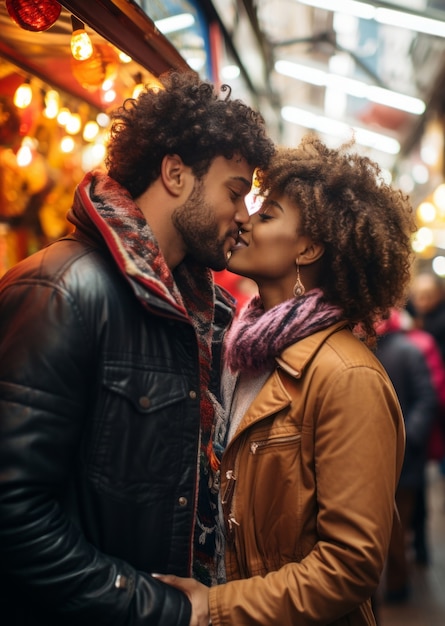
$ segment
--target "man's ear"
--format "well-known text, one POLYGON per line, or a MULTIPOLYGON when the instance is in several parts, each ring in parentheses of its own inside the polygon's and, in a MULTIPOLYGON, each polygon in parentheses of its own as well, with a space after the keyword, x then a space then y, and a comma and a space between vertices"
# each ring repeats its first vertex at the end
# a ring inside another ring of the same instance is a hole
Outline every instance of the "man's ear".
POLYGON ((181 195, 184 190, 184 186, 186 182, 186 173, 188 173, 190 168, 187 169, 181 158, 177 154, 163 156, 164 157, 161 164, 161 178, 165 187, 172 195, 177 196, 181 195))
POLYGON ((315 243, 308 239, 306 247, 300 252, 298 256, 298 260, 300 265, 308 265, 313 263, 318 260, 323 256, 325 249, 323 244, 315 243))

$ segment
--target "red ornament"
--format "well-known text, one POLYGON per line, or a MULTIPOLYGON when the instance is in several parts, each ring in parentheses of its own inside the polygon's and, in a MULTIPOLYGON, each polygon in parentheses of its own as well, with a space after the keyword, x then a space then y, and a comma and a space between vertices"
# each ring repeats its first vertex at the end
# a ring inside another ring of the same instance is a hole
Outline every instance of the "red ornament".
POLYGON ((61 11, 61 4, 55 0, 6 0, 6 7, 11 18, 15 22, 22 28, 26 30, 38 32, 47 30, 56 22, 60 15, 61 11))

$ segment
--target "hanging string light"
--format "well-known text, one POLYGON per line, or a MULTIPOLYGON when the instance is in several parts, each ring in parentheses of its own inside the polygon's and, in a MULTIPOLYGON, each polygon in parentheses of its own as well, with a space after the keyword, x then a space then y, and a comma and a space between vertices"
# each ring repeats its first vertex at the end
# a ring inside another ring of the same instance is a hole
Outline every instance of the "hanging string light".
POLYGON ((22 84, 18 86, 14 94, 13 101, 16 107, 21 109, 25 109, 31 104, 33 95, 29 76, 22 84))
POLYGON ((77 60, 84 61, 90 58, 93 54, 93 45, 89 36, 85 29, 84 24, 79 19, 72 15, 71 17, 72 29, 71 43, 70 41, 72 56, 77 60))
POLYGON ((25 136, 22 141, 19 149, 16 156, 17 165, 20 167, 24 167, 29 166, 33 159, 33 154, 36 148, 36 141, 31 138, 32 137, 25 136))
POLYGON ((61 11, 61 4, 55 0, 6 0, 6 7, 11 19, 23 29, 36 32, 47 30, 56 22, 60 15, 61 11))
POLYGON ((80 132, 82 126, 82 122, 81 117, 78 113, 71 113, 71 114, 65 126, 66 132, 70 135, 75 135, 80 132))
POLYGON ((49 119, 53 119, 57 117, 59 110, 60 104, 60 100, 59 93, 55 90, 51 89, 45 92, 44 101, 45 106, 44 113, 45 117, 49 119))
POLYGON ((135 84, 133 88, 132 94, 132 98, 137 99, 139 95, 144 89, 142 74, 139 72, 134 75, 135 84))
POLYGON ((90 120, 85 124, 82 137, 86 142, 90 142, 94 141, 99 133, 99 127, 96 121, 90 120))

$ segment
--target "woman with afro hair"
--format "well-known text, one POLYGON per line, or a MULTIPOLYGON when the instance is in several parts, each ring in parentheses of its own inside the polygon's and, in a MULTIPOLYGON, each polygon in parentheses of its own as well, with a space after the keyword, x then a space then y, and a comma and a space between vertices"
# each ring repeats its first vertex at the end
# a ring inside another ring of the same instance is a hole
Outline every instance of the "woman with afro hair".
POLYGON ((240 240, 233 249, 228 269, 257 282, 258 292, 236 318, 226 336, 222 390, 227 414, 216 426, 215 441, 224 449, 221 470, 221 516, 225 529, 225 583, 208 589, 193 580, 167 576, 163 580, 183 590, 193 602, 192 625, 281 626, 375 626, 371 600, 378 586, 386 558, 395 513, 394 498, 404 455, 405 433, 399 402, 389 377, 373 353, 376 322, 404 301, 410 278, 412 255, 410 240, 415 228, 409 199, 386 183, 377 164, 353 151, 353 142, 332 150, 315 137, 307 136, 296 149, 280 148, 267 169, 259 177, 263 204, 242 228, 240 240))

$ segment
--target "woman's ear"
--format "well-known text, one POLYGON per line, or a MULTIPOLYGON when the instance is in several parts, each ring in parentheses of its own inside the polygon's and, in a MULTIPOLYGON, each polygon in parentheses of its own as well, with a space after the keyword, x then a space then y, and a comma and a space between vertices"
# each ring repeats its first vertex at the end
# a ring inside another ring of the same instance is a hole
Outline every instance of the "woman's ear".
POLYGON ((298 258, 300 265, 308 265, 318 260, 323 256, 325 249, 323 244, 318 244, 311 242, 313 241, 308 240, 306 247, 299 253, 298 258))
POLYGON ((166 189, 174 196, 179 196, 183 193, 186 182, 186 175, 190 173, 190 168, 186 167, 179 155, 174 154, 164 156, 161 165, 161 179, 166 189))

